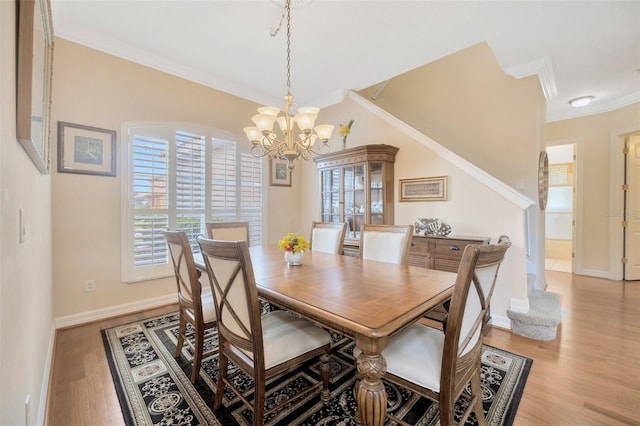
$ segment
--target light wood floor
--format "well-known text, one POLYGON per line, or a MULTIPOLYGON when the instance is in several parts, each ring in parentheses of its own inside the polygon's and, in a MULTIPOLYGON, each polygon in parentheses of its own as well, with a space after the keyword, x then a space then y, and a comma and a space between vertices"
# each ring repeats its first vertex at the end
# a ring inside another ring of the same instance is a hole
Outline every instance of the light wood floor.
MULTIPOLYGON (((485 338, 485 343, 532 358, 534 361, 515 420, 515 425, 640 425, 640 282, 618 282, 578 276, 561 272, 547 271, 548 290, 562 294, 563 315, 557 339, 550 341, 530 340, 501 329, 492 329, 485 338)), ((100 334, 101 329, 172 311, 176 308, 171 306, 126 316, 59 331, 57 336, 46 424, 55 426, 92 425, 123 425, 121 412, 113 386, 100 334)))

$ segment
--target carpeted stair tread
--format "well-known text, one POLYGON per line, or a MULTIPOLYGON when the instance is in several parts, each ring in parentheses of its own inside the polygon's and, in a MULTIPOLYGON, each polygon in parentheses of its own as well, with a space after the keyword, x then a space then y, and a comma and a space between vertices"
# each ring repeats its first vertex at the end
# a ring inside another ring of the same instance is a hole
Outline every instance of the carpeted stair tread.
POLYGON ((529 312, 524 313, 507 310, 507 315, 512 321, 512 331, 517 334, 527 337, 540 340, 553 340, 556 336, 556 330, 561 318, 561 306, 559 294, 551 292, 536 290, 531 290, 529 297, 529 303, 530 307, 529 312))

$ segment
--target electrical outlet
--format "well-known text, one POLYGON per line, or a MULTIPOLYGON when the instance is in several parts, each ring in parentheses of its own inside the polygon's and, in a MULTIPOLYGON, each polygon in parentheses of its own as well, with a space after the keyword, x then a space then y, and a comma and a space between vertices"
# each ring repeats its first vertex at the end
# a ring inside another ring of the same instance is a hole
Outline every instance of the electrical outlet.
POLYGON ((30 395, 27 395, 25 402, 25 425, 28 426, 31 424, 30 419, 30 395))
POLYGON ((95 291, 95 280, 86 280, 85 285, 85 292, 91 292, 95 291))

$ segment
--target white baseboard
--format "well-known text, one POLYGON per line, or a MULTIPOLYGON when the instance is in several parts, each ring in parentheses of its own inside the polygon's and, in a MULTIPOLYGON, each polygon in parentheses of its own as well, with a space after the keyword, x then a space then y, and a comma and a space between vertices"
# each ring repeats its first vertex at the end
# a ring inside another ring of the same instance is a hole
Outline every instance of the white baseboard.
POLYGON ((177 303, 177 294, 169 294, 171 295, 161 296, 134 302, 81 313, 57 318, 54 319, 55 328, 58 329, 74 326, 94 321, 141 311, 167 305, 173 303, 177 303))
POLYGON ((507 330, 511 330, 511 321, 508 317, 497 315, 491 315, 491 326, 502 328, 507 330))
POLYGON ((576 275, 580 275, 593 277, 607 279, 611 279, 609 275, 609 271, 594 270, 586 269, 582 269, 582 270, 578 272, 577 270, 575 273, 576 275))

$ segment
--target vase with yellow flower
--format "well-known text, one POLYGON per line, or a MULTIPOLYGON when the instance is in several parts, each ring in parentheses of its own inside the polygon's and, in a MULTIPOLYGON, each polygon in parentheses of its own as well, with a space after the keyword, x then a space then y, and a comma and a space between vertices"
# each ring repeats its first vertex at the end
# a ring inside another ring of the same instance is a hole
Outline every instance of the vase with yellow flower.
POLYGON ((302 264, 303 255, 306 249, 310 248, 310 244, 304 237, 304 236, 293 233, 287 233, 278 243, 279 248, 284 251, 284 256, 285 260, 289 266, 298 266, 302 264))
POLYGON ((346 125, 342 124, 339 125, 338 133, 343 136, 343 149, 346 149, 347 138, 351 131, 351 128, 355 120, 351 119, 346 125))

